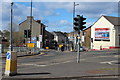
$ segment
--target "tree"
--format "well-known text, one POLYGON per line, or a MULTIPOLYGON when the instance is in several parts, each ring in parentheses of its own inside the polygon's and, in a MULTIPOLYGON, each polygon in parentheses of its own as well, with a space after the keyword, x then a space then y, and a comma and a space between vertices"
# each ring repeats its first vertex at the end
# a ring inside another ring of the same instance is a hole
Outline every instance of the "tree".
MULTIPOLYGON (((17 24, 13 23, 12 26, 12 31, 14 32, 18 32, 19 30, 19 26, 17 24)), ((7 30, 10 31, 11 24, 9 23, 8 22, 7 30)))

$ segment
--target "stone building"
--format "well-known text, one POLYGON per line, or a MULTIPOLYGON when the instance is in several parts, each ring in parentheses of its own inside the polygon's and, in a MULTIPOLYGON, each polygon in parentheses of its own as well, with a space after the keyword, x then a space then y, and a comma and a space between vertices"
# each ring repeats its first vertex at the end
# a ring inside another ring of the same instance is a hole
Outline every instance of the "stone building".
POLYGON ((36 43, 36 40, 40 38, 38 38, 40 34, 41 36, 42 34, 42 39, 43 37, 42 41, 42 45, 45 45, 43 44, 44 40, 45 26, 43 23, 42 24, 40 20, 34 20, 33 16, 27 16, 27 19, 19 24, 19 34, 21 39, 24 40, 25 39, 26 43, 31 40, 29 39, 31 38, 25 38, 24 37, 24 30, 29 30, 30 29, 31 19, 32 21, 32 26, 31 31, 32 29, 31 33, 31 37, 32 42, 36 43))

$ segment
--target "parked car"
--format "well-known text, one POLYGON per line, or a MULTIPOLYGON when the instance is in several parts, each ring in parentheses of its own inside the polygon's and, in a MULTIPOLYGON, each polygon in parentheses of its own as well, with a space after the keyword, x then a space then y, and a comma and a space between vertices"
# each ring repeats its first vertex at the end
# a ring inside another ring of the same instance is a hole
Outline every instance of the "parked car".
POLYGON ((80 49, 80 51, 88 51, 88 48, 87 48, 83 46, 81 46, 80 49))

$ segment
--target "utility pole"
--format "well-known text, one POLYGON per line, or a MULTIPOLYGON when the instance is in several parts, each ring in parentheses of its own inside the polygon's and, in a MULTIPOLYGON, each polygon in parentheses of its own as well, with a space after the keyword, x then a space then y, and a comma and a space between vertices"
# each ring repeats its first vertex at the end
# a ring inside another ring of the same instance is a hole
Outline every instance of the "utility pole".
MULTIPOLYGON (((73 20, 73 48, 75 51, 75 46, 76 46, 75 42, 74 31, 75 33, 74 26, 74 18, 73 20)), ((73 6, 73 19, 75 16, 75 7, 80 4, 76 4, 74 1, 73 6)))
POLYGON ((81 62, 80 61, 80 31, 78 31, 78 39, 77 46, 78 44, 77 55, 77 63, 81 62))
POLYGON ((13 1, 11 4, 11 21, 10 34, 10 51, 13 51, 12 40, 12 17, 13 9, 12 11, 13 1))
POLYGON ((87 23, 83 21, 87 19, 82 16, 78 15, 76 15, 78 16, 74 18, 74 30, 78 32, 78 38, 76 39, 78 39, 77 43, 78 47, 76 48, 78 48, 77 53, 77 63, 81 62, 80 61, 80 31, 81 31, 85 28, 87 28, 83 25, 87 23))
MULTIPOLYGON (((74 34, 75 30, 74 29, 74 18, 73 20, 73 47, 74 45, 73 49, 75 50, 75 44, 74 39, 75 41, 74 34)), ((73 4, 73 19, 75 16, 75 1, 73 4)))
POLYGON ((31 44, 32 34, 32 0, 31 1, 31 10, 30 17, 31 15, 30 22, 30 34, 31 32, 30 41, 31 44))

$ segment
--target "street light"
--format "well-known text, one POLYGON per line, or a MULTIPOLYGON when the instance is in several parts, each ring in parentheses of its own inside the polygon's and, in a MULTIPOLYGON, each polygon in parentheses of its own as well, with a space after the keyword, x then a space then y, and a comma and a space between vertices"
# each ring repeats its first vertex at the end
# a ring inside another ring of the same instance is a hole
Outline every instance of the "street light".
POLYGON ((31 15, 30 22, 30 30, 31 34, 30 39, 30 44, 31 42, 32 37, 31 39, 32 35, 32 0, 31 1, 31 10, 30 17, 31 15))
MULTIPOLYGON (((74 27, 74 23, 75 11, 75 7, 79 5, 80 4, 76 4, 74 1, 73 8, 73 39, 75 40, 74 35, 74 30, 75 32, 74 27)), ((73 40, 74 46, 74 51, 75 49, 75 41, 74 42, 73 40)))
POLYGON ((13 51, 12 40, 12 14, 13 10, 12 12, 13 1, 11 4, 11 22, 10 35, 10 51, 13 51))

